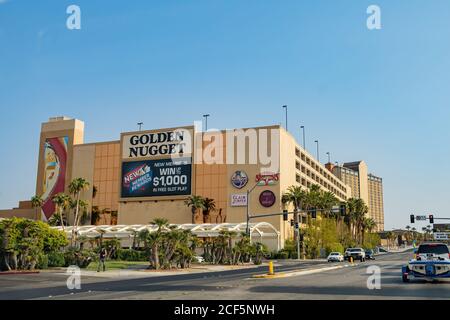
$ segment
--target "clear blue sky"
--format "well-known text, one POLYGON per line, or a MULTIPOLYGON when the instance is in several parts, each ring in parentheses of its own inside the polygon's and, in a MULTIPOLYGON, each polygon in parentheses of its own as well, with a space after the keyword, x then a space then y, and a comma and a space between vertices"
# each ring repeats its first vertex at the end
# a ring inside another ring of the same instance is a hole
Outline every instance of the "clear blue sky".
POLYGON ((332 160, 342 162, 364 159, 373 173, 384 178, 386 228, 405 227, 410 213, 430 213, 449 216, 449 191, 450 171, 446 168, 450 155, 450 2, 446 0, 423 1, 419 0, 318 0, 312 1, 288 0, 102 1, 96 0, 48 1, 0 0, 0 133, 2 148, 0 160, 0 208, 13 207, 22 199, 28 199, 34 194, 40 124, 56 114, 75 117, 86 121, 86 142, 119 139, 119 132, 136 129, 136 122, 143 121, 147 129, 190 124, 204 113, 211 113, 210 127, 229 128, 278 123, 283 121, 282 104, 289 104, 290 130, 299 137, 301 123, 307 127, 308 149, 314 150, 313 140, 319 139, 324 160, 326 151, 332 152, 332 160), (72 32, 66 28, 66 7, 71 4, 80 5, 82 12, 82 30, 72 32), (366 28, 366 8, 375 2, 382 9, 382 30, 370 31, 366 28))

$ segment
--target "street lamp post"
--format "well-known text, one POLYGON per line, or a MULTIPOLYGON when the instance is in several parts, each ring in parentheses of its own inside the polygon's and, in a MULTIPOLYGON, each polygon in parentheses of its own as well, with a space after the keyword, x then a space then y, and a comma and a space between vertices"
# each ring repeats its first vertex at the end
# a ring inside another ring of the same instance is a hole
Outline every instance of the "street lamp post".
POLYGON ((139 131, 141 131, 142 127, 142 126, 144 123, 143 122, 140 122, 136 124, 139 126, 139 131))
POLYGON ((328 163, 331 163, 331 156, 330 152, 325 153, 328 155, 328 163))
POLYGON ((204 114, 203 116, 205 119, 205 131, 209 130, 208 129, 208 117, 210 117, 210 114, 204 114))
POLYGON ((319 141, 317 140, 315 140, 315 142, 317 146, 317 161, 321 162, 320 161, 319 146, 319 141))
POLYGON ((250 236, 250 230, 249 226, 250 216, 249 208, 250 204, 250 196, 251 192, 255 189, 259 182, 257 182, 251 189, 247 190, 247 198, 246 213, 247 219, 246 228, 246 232, 247 236, 250 236))
POLYGON ((286 121, 285 123, 286 127, 286 131, 288 131, 288 107, 289 106, 285 105, 283 107, 285 110, 285 121, 286 121))
POLYGON ((303 132, 303 147, 305 151, 306 149, 306 145, 305 130, 305 126, 301 126, 301 128, 303 132))

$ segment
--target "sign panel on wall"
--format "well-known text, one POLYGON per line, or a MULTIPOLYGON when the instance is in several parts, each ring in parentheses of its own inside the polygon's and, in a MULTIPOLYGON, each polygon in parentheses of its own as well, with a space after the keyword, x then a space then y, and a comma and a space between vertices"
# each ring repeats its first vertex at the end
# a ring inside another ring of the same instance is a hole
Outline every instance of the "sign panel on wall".
POLYGON ((247 206, 247 194, 232 194, 231 197, 231 206, 234 207, 238 207, 247 206))
POLYGON ((450 233, 448 232, 440 232, 438 233, 434 233, 434 239, 439 241, 440 240, 448 240, 449 238, 450 233))
POLYGON ((275 195, 272 191, 268 190, 261 192, 259 199, 261 205, 266 208, 271 207, 275 204, 276 200, 276 196, 275 195))
POLYGON ((65 191, 65 185, 67 162, 67 154, 69 139, 66 135, 66 137, 47 138, 44 147, 44 154, 43 187, 43 196, 42 194, 43 203, 42 210, 47 220, 55 213, 55 205, 52 200, 54 195, 65 191))
POLYGON ((122 171, 121 194, 122 198, 147 197, 191 195, 191 190, 192 158, 182 158, 175 161, 171 159, 153 160, 125 162, 122 163, 122 171))
POLYGON ((240 189, 244 188, 247 184, 249 179, 248 178, 247 174, 243 171, 236 171, 233 175, 231 179, 232 184, 235 188, 240 189))
POLYGON ((125 159, 147 158, 162 157, 170 157, 176 155, 182 154, 185 156, 191 156, 193 148, 193 130, 184 128, 162 131, 127 134, 122 136, 122 158, 125 159))
POLYGON ((278 183, 279 179, 279 174, 277 173, 261 173, 263 174, 258 174, 256 177, 256 181, 258 186, 270 186, 275 185, 278 183))

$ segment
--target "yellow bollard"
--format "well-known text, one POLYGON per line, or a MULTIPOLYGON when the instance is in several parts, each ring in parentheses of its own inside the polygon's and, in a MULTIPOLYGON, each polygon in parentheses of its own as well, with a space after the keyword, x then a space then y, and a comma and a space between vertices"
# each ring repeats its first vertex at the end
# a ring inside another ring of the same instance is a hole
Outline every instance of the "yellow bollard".
POLYGON ((274 271, 274 266, 272 261, 270 261, 269 264, 269 275, 273 275, 275 274, 274 271))

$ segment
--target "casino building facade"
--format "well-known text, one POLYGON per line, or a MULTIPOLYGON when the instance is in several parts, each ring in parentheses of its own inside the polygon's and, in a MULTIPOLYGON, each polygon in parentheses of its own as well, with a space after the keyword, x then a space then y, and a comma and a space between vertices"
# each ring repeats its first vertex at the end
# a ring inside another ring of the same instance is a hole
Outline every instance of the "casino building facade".
MULTIPOLYGON (((319 162, 298 144, 293 136, 279 125, 244 129, 203 132, 192 126, 122 133, 118 140, 94 143, 84 143, 84 123, 79 120, 58 116, 42 124, 40 139, 36 192, 45 200, 42 209, 33 209, 29 201, 20 202, 18 209, 0 211, 0 217, 14 216, 48 220, 56 210, 51 199, 56 193, 68 191, 68 185, 72 179, 81 177, 89 181, 91 188, 82 193, 82 199, 89 202, 88 212, 98 212, 102 214, 101 224, 115 224, 128 225, 147 224, 155 218, 164 217, 174 224, 199 223, 241 223, 246 221, 247 203, 251 215, 283 212, 282 195, 290 185, 299 185, 307 188, 316 183, 324 190, 333 192, 342 202, 356 193, 331 170, 319 162), (217 209, 206 218, 199 213, 193 216, 191 209, 186 206, 185 202, 192 194, 215 199, 217 209), (252 190, 248 199, 246 190, 252 190)), ((280 232, 281 240, 290 237, 293 232, 289 222, 284 222, 282 216, 272 216, 262 220, 273 225, 280 232)))

